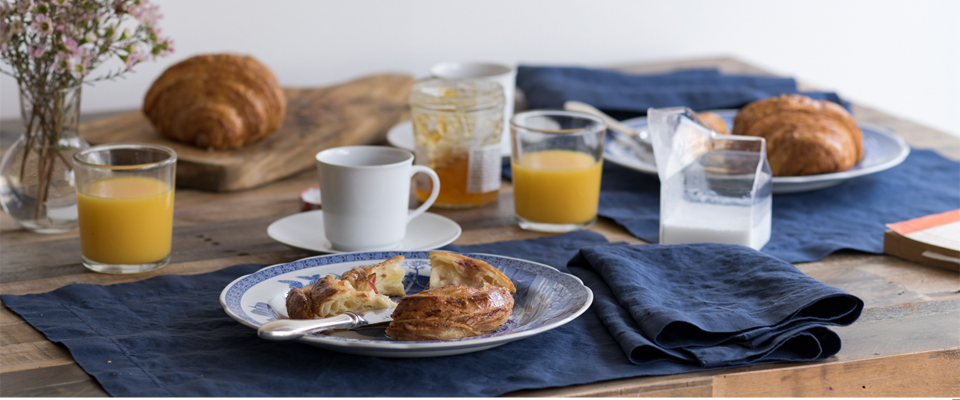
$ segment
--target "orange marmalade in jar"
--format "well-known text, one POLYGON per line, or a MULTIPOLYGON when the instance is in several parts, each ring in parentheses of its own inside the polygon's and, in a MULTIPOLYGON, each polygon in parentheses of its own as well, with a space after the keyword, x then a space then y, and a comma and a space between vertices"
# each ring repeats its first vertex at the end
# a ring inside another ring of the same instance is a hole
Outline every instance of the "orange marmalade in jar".
MULTIPOLYGON (((501 168, 500 139, 503 121, 504 96, 502 87, 494 82, 479 80, 458 80, 430 79, 415 83, 410 94, 411 115, 414 133, 417 164, 428 166, 436 172, 440 179, 440 192, 433 207, 454 208, 467 208, 479 206, 496 201, 499 193, 501 168)), ((423 202, 432 191, 430 179, 418 179, 416 185, 418 198, 423 202)))

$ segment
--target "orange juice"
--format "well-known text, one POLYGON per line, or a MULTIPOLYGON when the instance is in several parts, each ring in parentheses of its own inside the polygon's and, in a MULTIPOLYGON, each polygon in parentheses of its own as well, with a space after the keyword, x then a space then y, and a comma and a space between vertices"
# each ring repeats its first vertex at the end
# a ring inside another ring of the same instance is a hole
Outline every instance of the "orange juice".
POLYGON ((167 184, 152 178, 138 177, 106 178, 92 182, 78 192, 78 206, 82 254, 87 259, 104 264, 141 264, 159 261, 169 255, 171 247, 174 190, 167 184))
POLYGON ((595 160, 591 155, 567 150, 549 150, 524 155, 518 161, 512 164, 515 206, 516 214, 523 219, 534 222, 557 224, 576 224, 588 222, 596 217, 598 203, 602 169, 602 161, 595 160))

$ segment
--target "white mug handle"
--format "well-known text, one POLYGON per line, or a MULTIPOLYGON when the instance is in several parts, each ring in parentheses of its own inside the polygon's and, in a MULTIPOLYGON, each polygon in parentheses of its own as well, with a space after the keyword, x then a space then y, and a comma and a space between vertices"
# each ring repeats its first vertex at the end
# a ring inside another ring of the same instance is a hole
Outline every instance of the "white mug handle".
POLYGON ((427 210, 435 201, 438 196, 440 187, 440 181, 436 172, 428 167, 420 165, 412 165, 410 177, 412 178, 415 174, 421 172, 427 174, 430 178, 432 182, 432 190, 430 195, 426 201, 416 209, 409 211, 407 223, 409 223, 412 219, 418 216, 427 210))

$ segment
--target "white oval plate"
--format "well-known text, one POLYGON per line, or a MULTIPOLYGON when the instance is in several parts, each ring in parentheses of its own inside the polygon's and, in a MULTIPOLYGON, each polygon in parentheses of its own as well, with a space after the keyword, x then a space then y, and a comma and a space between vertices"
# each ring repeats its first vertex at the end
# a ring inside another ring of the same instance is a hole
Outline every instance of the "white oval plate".
MULTIPOLYGON (((431 357, 466 353, 484 350, 538 334, 568 323, 583 313, 593 301, 593 293, 576 277, 540 263, 495 255, 466 253, 465 255, 484 261, 504 272, 513 282, 517 289, 512 315, 502 328, 491 334, 453 340, 419 341, 392 341, 384 334, 384 328, 375 328, 336 332, 332 334, 311 334, 296 340, 315 346, 344 353, 383 357, 431 357)), ((237 321, 256 330, 263 324, 286 315, 285 309, 276 310, 284 304, 283 298, 291 288, 306 286, 329 274, 339 275, 354 267, 372 265, 401 254, 406 258, 401 265, 407 272, 403 282, 407 294, 418 293, 429 285, 430 266, 427 252, 366 252, 317 256, 285 264, 273 265, 237 279, 225 287, 220 296, 220 301, 226 313, 237 321)))
MULTIPOLYGON (((267 233, 272 239, 292 247, 323 253, 344 253, 332 247, 325 236, 322 210, 313 210, 295 214, 279 219, 268 226, 267 233)), ((415 251, 436 249, 453 242, 461 235, 462 229, 456 222, 446 217, 429 212, 425 212, 411 220, 407 227, 407 233, 396 251, 415 251)))
MULTIPOLYGON (((837 185, 849 179, 882 171, 900 164, 909 155, 910 147, 897 133, 885 128, 866 124, 858 124, 863 134, 864 158, 849 170, 833 173, 816 175, 773 178, 773 194, 794 193, 821 189, 837 185)), ((607 135, 604 151, 604 159, 618 165, 645 173, 657 174, 656 166, 652 151, 637 154, 616 135, 607 135)), ((647 126, 646 116, 622 121, 637 130, 645 130, 647 126)), ((736 110, 718 110, 714 111, 725 120, 729 127, 733 127, 733 119, 737 112, 736 110)))

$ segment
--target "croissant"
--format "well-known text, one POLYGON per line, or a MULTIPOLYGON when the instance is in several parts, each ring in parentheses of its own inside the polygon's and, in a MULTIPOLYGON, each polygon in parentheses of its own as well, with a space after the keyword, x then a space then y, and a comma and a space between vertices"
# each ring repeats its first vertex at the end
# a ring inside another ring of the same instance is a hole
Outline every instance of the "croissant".
POLYGON ((774 176, 797 176, 830 173, 846 170, 857 164, 863 156, 862 133, 854 120, 844 108, 832 102, 817 100, 801 95, 782 95, 778 97, 760 100, 749 104, 740 110, 734 119, 732 135, 763 136, 766 140, 767 158, 774 176))
POLYGON ((729 134, 725 120, 718 114, 713 112, 701 112, 696 114, 707 126, 709 128, 718 133, 725 134, 729 134))
POLYGON ((152 85, 144 99, 143 111, 161 137, 209 149, 225 149, 238 148, 268 136, 281 127, 286 109, 286 98, 275 76, 268 68, 251 57, 231 54, 210 54, 191 57, 168 68, 152 85))
POLYGON ((476 288, 489 284, 502 287, 512 293, 516 293, 516 288, 510 279, 502 272, 486 262, 453 253, 440 251, 428 253, 431 266, 431 271, 429 283, 430 288, 452 285, 464 285, 476 288))
POLYGON ((504 325, 512 314, 514 299, 506 288, 487 284, 479 288, 468 287, 463 285, 434 288, 403 297, 392 314, 393 319, 386 330, 391 339, 406 341, 435 340, 445 340, 482 335, 494 332, 504 325))
POLYGON ((310 319, 330 317, 349 311, 360 312, 395 307, 396 303, 387 296, 402 296, 404 292, 402 281, 405 272, 401 266, 404 256, 400 255, 372 266, 357 267, 347 271, 338 279, 331 275, 326 275, 313 284, 300 288, 292 288, 288 293, 285 300, 288 316, 293 319, 310 319))

